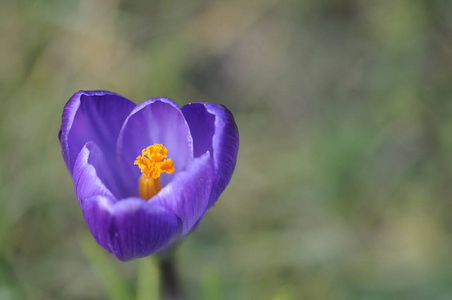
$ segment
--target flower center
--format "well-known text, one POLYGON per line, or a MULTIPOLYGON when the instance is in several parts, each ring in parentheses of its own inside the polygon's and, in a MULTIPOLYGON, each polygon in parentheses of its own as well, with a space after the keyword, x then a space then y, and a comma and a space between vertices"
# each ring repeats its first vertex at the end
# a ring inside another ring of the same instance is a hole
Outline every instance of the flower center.
POLYGON ((168 150, 161 144, 154 144, 142 150, 142 154, 136 158, 134 164, 139 166, 142 173, 138 183, 138 193, 141 198, 148 200, 157 194, 161 189, 161 184, 159 178, 163 172, 170 174, 175 173, 174 164, 170 158, 166 159, 168 150))

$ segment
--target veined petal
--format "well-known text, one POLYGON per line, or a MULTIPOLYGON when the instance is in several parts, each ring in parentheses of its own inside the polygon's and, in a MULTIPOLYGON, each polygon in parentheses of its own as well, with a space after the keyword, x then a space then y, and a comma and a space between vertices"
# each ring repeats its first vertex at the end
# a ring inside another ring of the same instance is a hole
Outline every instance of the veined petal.
POLYGON ((79 91, 71 97, 65 106, 63 112, 61 128, 59 134, 63 157, 70 173, 72 174, 75 161, 79 152, 88 140, 95 142, 102 150, 109 159, 115 157, 116 142, 123 122, 135 106, 133 102, 117 94, 105 91, 79 91))
POLYGON ((110 165, 113 163, 105 158, 103 151, 92 141, 86 143, 82 149, 81 149, 74 165, 73 176, 74 185, 76 196, 79 200, 91 197, 97 195, 103 195, 118 199, 123 198, 124 190, 119 173, 115 172, 116 168, 110 165))
MULTIPOLYGON (((121 164, 122 173, 129 192, 129 196, 136 195, 137 183, 140 176, 140 171, 134 164, 135 158, 141 154, 142 149, 154 144, 163 144, 168 150, 168 156, 174 162, 175 172, 183 171, 189 167, 193 160, 193 143, 189 128, 179 107, 171 99, 165 98, 152 98, 136 106, 127 118, 120 132, 117 145, 118 153, 118 157, 121 164)), ((162 174, 160 178, 163 186, 169 181, 170 175, 166 174, 162 174)))
POLYGON ((182 230, 181 235, 187 234, 201 218, 207 209, 212 188, 213 180, 213 168, 209 151, 203 155, 195 159, 189 169, 183 172, 179 172, 158 194, 149 200, 151 203, 160 205, 173 212, 182 220, 182 230))
POLYGON ((77 199, 81 202, 84 199, 94 196, 104 195, 114 199, 112 192, 106 187, 104 183, 99 177, 96 167, 100 168, 104 162, 102 154, 97 146, 92 142, 87 142, 80 151, 76 161, 74 165, 73 178, 74 187, 77 199))
POLYGON ((152 204, 138 198, 129 198, 116 202, 109 197, 101 196, 96 196, 82 201, 82 209, 85 220, 94 238, 103 248, 112 253, 121 261, 125 261, 150 255, 154 253, 171 242, 172 239, 178 236, 181 226, 179 218, 173 213, 160 206, 152 204))
POLYGON ((210 151, 212 155, 214 163, 214 182, 209 202, 209 207, 214 204, 229 182, 235 168, 239 146, 239 136, 238 129, 233 116, 225 106, 208 103, 191 103, 182 107, 182 111, 189 125, 193 139, 195 157, 201 153, 206 151, 210 151))

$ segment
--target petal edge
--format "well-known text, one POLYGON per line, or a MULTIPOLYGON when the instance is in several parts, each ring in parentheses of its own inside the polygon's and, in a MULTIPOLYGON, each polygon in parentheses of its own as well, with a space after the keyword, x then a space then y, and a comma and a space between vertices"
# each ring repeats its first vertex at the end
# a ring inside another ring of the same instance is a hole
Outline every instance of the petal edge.
POLYGON ((112 253, 121 261, 125 261, 150 255, 160 250, 171 242, 173 238, 177 237, 181 227, 181 223, 177 216, 171 212, 160 206, 151 204, 139 198, 129 198, 116 202, 104 196, 98 196, 85 199, 82 206, 84 218, 94 238, 103 248, 112 253))
POLYGON ((209 202, 209 207, 213 205, 227 186, 232 176, 236 163, 239 146, 239 132, 232 113, 223 105, 207 103, 190 103, 181 108, 191 130, 194 142, 195 154, 204 151, 211 151, 214 162, 214 182, 211 196, 209 202))
POLYGON ((106 91, 79 91, 72 96, 66 104, 63 110, 61 127, 59 133, 59 138, 61 145, 63 158, 70 173, 72 174, 75 161, 78 153, 86 142, 93 141, 101 148, 106 155, 112 156, 107 152, 114 152, 116 144, 116 140, 123 122, 129 113, 135 106, 133 102, 117 94, 106 91))

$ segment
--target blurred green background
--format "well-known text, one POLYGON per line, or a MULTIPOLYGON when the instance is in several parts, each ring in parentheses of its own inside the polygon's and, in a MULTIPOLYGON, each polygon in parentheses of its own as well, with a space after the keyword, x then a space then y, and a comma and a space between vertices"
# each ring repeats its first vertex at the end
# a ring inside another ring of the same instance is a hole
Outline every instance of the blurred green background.
POLYGON ((157 276, 151 259, 121 263, 93 242, 74 194, 72 182, 61 157, 57 136, 64 104, 76 90, 104 89, 118 93, 138 103, 150 97, 166 96, 183 105, 189 102, 202 101, 225 104, 235 115, 242 139, 234 177, 216 205, 208 212, 198 228, 177 249, 178 266, 187 299, 452 299, 452 2, 447 0, 355 1, 324 0, 196 1, 42 0, 2 0, 0 8, 0 299, 89 299, 149 297, 155 292, 157 276))

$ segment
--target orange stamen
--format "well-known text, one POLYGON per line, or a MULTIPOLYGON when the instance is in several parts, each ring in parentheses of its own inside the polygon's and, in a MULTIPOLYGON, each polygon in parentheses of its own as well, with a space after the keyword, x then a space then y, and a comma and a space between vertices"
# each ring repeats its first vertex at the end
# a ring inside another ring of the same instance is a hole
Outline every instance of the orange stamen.
POLYGON ((161 189, 161 186, 159 178, 163 172, 170 174, 175 172, 174 164, 170 158, 166 159, 168 150, 161 144, 155 144, 142 150, 142 155, 138 156, 133 164, 138 165, 142 173, 138 185, 138 192, 140 197, 146 200, 148 200, 158 193, 161 189))

